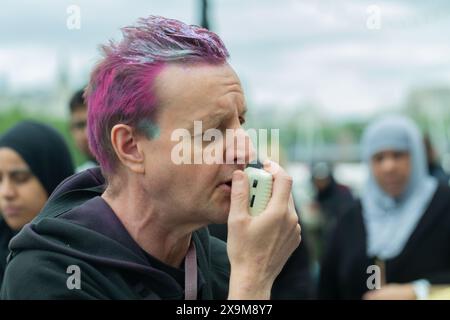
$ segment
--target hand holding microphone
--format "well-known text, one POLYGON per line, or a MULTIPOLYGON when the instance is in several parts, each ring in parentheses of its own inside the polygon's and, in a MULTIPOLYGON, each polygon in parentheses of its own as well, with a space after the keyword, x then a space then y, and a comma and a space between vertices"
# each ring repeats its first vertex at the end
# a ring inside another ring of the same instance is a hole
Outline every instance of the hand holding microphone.
POLYGON ((259 172, 263 169, 248 168, 244 172, 239 170, 234 172, 232 185, 230 211, 228 222, 228 236, 227 249, 231 266, 229 299, 269 299, 271 288, 275 279, 292 253, 298 246, 301 239, 297 213, 295 211, 291 194, 292 184, 292 178, 275 162, 268 161, 264 165, 265 173, 259 172), (268 198, 268 205, 264 208, 265 203, 268 198), (271 196, 269 189, 272 189, 271 196))

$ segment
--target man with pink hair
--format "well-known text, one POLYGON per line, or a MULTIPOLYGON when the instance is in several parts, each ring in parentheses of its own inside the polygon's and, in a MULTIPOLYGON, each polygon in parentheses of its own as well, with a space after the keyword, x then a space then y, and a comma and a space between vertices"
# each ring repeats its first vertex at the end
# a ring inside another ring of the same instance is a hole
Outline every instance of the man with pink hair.
POLYGON ((250 144, 221 143, 220 152, 234 154, 232 163, 196 164, 177 164, 172 160, 173 148, 178 143, 171 138, 174 131, 181 129, 192 132, 196 121, 202 121, 203 130, 211 129, 239 131, 235 139, 249 140, 240 128, 245 121, 246 104, 239 79, 227 62, 228 52, 217 35, 205 29, 160 17, 151 16, 140 20, 136 25, 124 28, 122 41, 103 46, 104 56, 93 72, 84 96, 88 105, 88 131, 90 148, 102 169, 89 169, 70 178, 58 187, 37 219, 10 242, 11 253, 1 294, 3 298, 12 299, 56 298, 101 299, 269 299, 274 282, 290 255, 300 243, 300 228, 291 195, 292 178, 274 162, 267 162, 264 168, 274 176, 272 196, 266 209, 260 216, 252 217, 248 210, 249 183, 243 169, 252 159, 253 150, 250 144), (206 225, 227 222, 229 230, 227 244, 209 235, 206 225))

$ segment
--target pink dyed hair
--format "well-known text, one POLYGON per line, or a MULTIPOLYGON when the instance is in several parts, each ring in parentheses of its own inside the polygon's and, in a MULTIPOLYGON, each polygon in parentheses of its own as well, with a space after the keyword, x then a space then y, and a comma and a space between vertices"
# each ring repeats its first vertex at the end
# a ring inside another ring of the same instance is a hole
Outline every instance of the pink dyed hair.
POLYGON ((157 16, 139 19, 136 25, 122 28, 123 39, 118 44, 111 41, 108 45, 102 46, 103 58, 93 71, 84 95, 88 108, 88 138, 91 151, 96 158, 105 174, 113 172, 117 164, 117 158, 111 143, 110 134, 112 127, 119 123, 127 124, 141 131, 145 127, 152 126, 152 115, 158 105, 152 87, 156 77, 166 64, 171 62, 186 63, 204 62, 217 64, 225 62, 229 55, 223 43, 216 34, 200 27, 186 24, 182 22, 157 16))

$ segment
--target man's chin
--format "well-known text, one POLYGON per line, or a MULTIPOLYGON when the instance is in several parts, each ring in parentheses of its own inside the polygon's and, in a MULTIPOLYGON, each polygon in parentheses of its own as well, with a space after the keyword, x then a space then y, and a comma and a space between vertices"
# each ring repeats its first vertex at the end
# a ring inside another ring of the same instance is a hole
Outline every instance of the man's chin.
POLYGON ((214 224, 223 224, 227 223, 229 214, 229 210, 230 206, 229 203, 225 205, 218 206, 214 213, 211 214, 212 219, 214 224))
POLYGON ((215 192, 209 201, 208 212, 206 213, 212 223, 216 224, 220 224, 227 223, 230 209, 230 195, 226 196, 225 197, 223 193, 219 193, 215 192))

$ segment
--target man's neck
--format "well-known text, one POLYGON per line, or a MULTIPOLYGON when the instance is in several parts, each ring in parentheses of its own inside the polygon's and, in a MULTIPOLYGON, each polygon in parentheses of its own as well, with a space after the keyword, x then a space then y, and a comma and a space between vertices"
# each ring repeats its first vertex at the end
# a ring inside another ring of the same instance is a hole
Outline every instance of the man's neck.
POLYGON ((177 224, 177 222, 170 219, 170 215, 166 212, 162 212, 148 203, 148 198, 145 202, 138 198, 131 192, 127 194, 122 193, 113 198, 109 197, 107 191, 101 196, 112 209, 130 235, 143 250, 155 258, 173 267, 179 268, 189 248, 192 232, 199 228, 197 226, 177 224))

